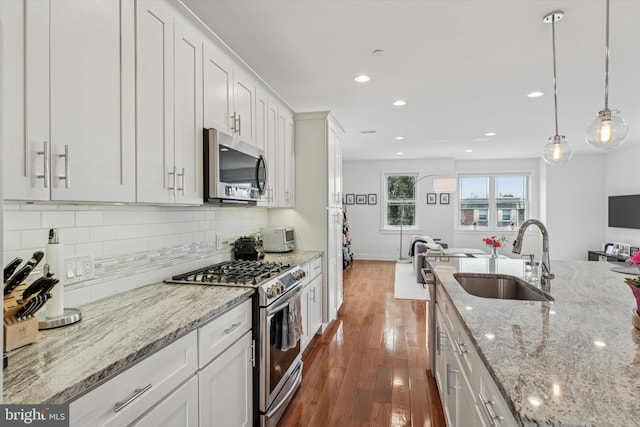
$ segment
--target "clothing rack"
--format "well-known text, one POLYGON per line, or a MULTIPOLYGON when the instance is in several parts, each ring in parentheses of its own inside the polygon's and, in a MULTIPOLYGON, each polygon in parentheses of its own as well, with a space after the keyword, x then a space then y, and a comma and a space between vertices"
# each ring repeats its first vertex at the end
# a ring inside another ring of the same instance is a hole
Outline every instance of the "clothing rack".
POLYGON ((343 215, 343 243, 342 247, 343 255, 343 270, 346 270, 352 266, 353 260, 353 254, 351 250, 351 239, 349 231, 349 225, 346 212, 346 207, 343 205, 342 211, 343 215))

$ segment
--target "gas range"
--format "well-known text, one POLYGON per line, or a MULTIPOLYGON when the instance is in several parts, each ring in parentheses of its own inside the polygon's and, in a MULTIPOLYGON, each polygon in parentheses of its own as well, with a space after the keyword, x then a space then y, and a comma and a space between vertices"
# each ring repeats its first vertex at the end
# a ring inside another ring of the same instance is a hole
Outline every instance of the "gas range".
POLYGON ((304 270, 297 266, 292 266, 288 263, 240 260, 223 262, 186 273, 174 276, 164 282, 183 284, 196 284, 214 286, 223 286, 246 287, 257 289, 259 297, 259 306, 266 306, 277 300, 293 287, 298 284, 305 275, 304 270))

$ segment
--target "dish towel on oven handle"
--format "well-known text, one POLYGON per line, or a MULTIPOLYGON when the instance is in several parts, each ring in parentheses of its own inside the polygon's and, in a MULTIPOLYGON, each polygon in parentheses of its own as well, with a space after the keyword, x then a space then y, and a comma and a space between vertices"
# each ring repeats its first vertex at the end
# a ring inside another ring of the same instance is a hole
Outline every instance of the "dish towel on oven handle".
POLYGON ((284 351, 289 349, 295 347, 303 332, 301 306, 301 289, 287 299, 288 306, 282 310, 282 314, 281 343, 280 350, 284 351))

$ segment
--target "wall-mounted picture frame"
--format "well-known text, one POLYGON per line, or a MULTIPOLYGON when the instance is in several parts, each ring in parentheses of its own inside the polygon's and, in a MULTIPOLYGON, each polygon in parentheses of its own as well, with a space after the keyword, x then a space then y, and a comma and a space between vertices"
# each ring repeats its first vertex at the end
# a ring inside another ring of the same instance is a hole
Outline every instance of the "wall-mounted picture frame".
POLYGON ((356 204, 367 204, 367 196, 365 195, 356 195, 356 204))
POLYGON ((355 203, 355 195, 353 194, 346 194, 345 197, 345 204, 350 205, 356 204, 355 203))
POLYGON ((368 194, 367 197, 367 203, 370 205, 376 205, 377 203, 377 194, 368 194))
POLYGON ((450 202, 449 193, 440 193, 440 204, 449 204, 450 202))
POLYGON ((436 204, 437 202, 437 194, 435 193, 427 193, 427 204, 436 204))

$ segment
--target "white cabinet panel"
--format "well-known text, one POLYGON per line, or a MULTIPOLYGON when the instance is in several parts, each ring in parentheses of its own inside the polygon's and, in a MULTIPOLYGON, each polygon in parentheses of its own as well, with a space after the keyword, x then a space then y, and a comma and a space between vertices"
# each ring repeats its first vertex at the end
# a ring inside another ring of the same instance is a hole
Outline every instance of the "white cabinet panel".
POLYGON ((231 110, 233 106, 233 83, 232 66, 226 55, 214 45, 210 42, 205 42, 204 49, 204 62, 203 66, 204 74, 204 127, 223 130, 230 134, 229 124, 232 114, 231 110))
POLYGON ((3 2, 3 23, 6 27, 9 61, 5 61, 8 78, 18 77, 3 101, 9 114, 5 131, 5 152, 13 154, 3 162, 7 165, 6 199, 112 202, 130 202, 135 200, 135 99, 134 4, 129 1, 94 0, 90 1, 57 0, 49 2, 3 2))
POLYGON ((196 375, 170 394, 147 413, 131 425, 137 427, 198 427, 198 383, 196 375))
POLYGON ((236 68, 234 71, 234 116, 235 124, 230 125, 244 142, 254 145, 254 117, 255 95, 255 83, 243 72, 236 68))
POLYGON ((251 331, 247 333, 217 358, 198 373, 199 389, 200 427, 232 426, 243 427, 252 425, 252 391, 253 381, 252 376, 253 362, 251 331))

